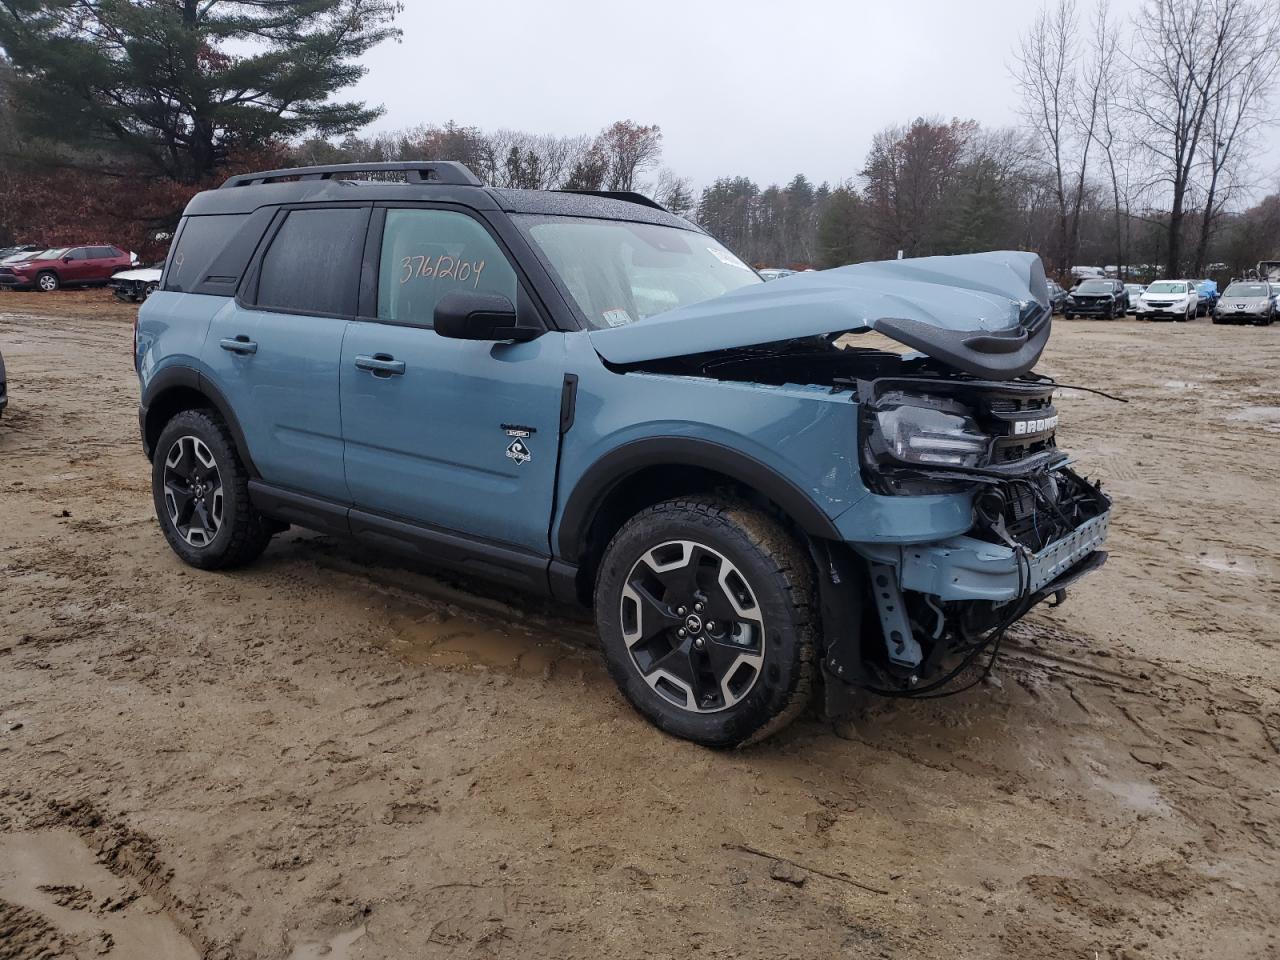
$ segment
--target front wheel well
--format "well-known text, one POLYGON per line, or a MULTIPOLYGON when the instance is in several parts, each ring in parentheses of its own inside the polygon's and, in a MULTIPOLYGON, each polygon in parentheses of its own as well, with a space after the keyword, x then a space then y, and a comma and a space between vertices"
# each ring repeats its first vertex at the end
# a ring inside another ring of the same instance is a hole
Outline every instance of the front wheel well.
POLYGON ((803 544, 807 544, 807 535, 796 521, 774 501, 740 480, 710 468, 676 463, 650 465, 637 470, 615 483, 601 500, 583 540, 580 554, 576 559, 578 569, 575 586, 578 598, 584 605, 591 606, 599 565, 607 546, 627 520, 646 508, 668 500, 702 494, 714 494, 725 499, 749 503, 775 517, 803 544))

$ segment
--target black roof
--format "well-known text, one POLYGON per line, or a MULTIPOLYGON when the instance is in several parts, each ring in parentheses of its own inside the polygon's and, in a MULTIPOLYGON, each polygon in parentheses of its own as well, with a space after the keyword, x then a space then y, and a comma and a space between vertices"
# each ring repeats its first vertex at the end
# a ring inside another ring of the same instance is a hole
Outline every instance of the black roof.
POLYGON ((506 212, 624 220, 696 230, 700 229, 638 193, 599 191, 555 191, 504 189, 484 186, 464 164, 449 161, 416 161, 289 168, 232 176, 220 188, 195 195, 186 208, 185 215, 247 214, 260 207, 284 204, 347 201, 393 201, 428 200, 458 203, 479 210, 502 210, 506 212), (354 174, 403 175, 404 179, 350 179, 354 174))

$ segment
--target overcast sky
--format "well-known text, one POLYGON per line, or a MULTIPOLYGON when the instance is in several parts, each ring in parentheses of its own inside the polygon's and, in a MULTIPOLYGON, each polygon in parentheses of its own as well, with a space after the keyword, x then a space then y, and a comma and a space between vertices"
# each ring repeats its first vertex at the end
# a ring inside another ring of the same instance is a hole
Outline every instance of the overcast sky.
MULTIPOLYGON (((357 87, 358 96, 385 105, 387 113, 373 128, 383 130, 451 120, 488 129, 506 127, 560 134, 594 133, 617 118, 662 126, 665 163, 703 187, 717 176, 745 174, 765 186, 803 172, 816 182, 856 176, 875 131, 920 116, 974 118, 987 127, 1016 123, 1016 96, 1007 72, 1014 46, 1035 15, 1035 3, 1024 0, 859 0, 796 3, 756 0, 654 0, 622 3, 585 0, 478 0, 460 5, 407 0, 402 43, 379 46, 366 59, 371 72, 357 87)), ((1261 165, 1263 187, 1274 189, 1280 174, 1280 138, 1274 130, 1267 137, 1270 153, 1261 165)), ((1125 19, 1140 7, 1139 0, 1112 0, 1113 15, 1125 19)))

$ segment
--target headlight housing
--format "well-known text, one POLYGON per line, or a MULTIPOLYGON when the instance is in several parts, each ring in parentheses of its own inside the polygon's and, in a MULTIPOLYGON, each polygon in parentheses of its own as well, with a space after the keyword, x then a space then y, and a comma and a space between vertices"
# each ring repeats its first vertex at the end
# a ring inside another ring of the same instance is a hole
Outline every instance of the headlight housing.
POLYGON ((909 401, 914 399, 928 403, 925 398, 916 398, 903 394, 899 405, 878 411, 874 417, 873 447, 878 447, 900 463, 931 467, 976 467, 986 461, 992 438, 983 432, 973 418, 964 413, 948 411, 932 405, 916 405, 909 401))

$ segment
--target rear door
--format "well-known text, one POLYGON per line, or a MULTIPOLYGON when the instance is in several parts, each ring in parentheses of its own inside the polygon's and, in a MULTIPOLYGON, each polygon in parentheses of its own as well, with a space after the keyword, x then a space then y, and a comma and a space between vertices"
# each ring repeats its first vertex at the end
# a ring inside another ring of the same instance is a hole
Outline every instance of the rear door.
POLYGON ((344 471, 338 369, 342 340, 348 320, 355 314, 361 260, 370 208, 364 204, 328 207, 303 207, 279 210, 234 298, 212 318, 202 357, 212 378, 237 414, 253 461, 265 483, 344 503, 349 501, 344 471))
POLYGON ((370 316, 351 322, 344 340, 340 372, 347 483, 357 508, 547 556, 557 457, 565 355, 564 334, 552 331, 524 344, 465 341, 440 337, 432 328, 435 305, 444 294, 459 289, 504 295, 520 308, 523 323, 541 321, 525 280, 491 231, 468 211, 436 207, 375 210, 368 260, 377 266, 376 307, 369 305, 370 316))

